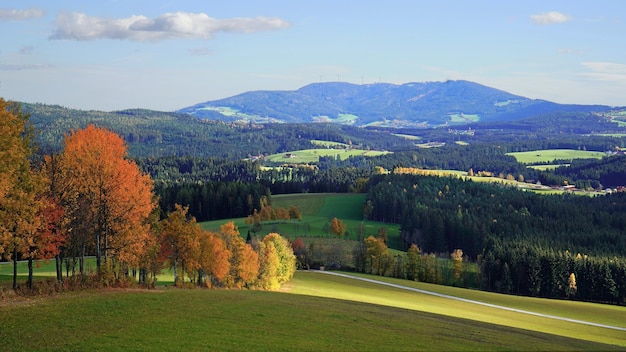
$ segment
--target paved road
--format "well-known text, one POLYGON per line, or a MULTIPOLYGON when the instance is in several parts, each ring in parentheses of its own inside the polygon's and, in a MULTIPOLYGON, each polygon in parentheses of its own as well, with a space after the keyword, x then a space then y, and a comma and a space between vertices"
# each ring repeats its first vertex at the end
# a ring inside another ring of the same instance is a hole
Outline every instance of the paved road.
POLYGON ((472 300, 453 296, 434 292, 396 284, 346 274, 328 271, 317 271, 315 272, 338 276, 392 287, 406 290, 435 296, 443 298, 455 300, 509 311, 536 316, 563 321, 592 326, 616 330, 622 331, 626 331, 626 327, 613 326, 591 322, 545 314, 524 310, 498 305, 472 300))

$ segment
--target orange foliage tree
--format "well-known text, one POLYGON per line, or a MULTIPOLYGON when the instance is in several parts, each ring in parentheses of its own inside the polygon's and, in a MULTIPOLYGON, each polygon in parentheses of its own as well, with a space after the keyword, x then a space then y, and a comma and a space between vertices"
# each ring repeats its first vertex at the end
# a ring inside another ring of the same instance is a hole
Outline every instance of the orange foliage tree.
POLYGON ((202 231, 200 238, 200 254, 199 263, 201 268, 198 281, 199 286, 202 282, 203 276, 208 276, 206 283, 207 287, 211 287, 214 279, 217 283, 224 279, 230 270, 230 261, 232 254, 232 252, 226 248, 226 245, 219 235, 208 231, 202 231))
POLYGON ((387 269, 388 259, 387 247, 382 239, 371 236, 364 239, 366 251, 366 263, 369 264, 369 272, 373 274, 384 275, 387 269))
POLYGON ((162 261, 167 261, 171 269, 173 269, 174 281, 176 285, 179 281, 179 266, 183 268, 181 278, 184 278, 184 271, 193 267, 197 262, 199 256, 194 247, 199 249, 200 243, 197 235, 200 230, 196 222, 195 218, 188 216, 188 207, 184 207, 176 203, 174 212, 169 213, 167 217, 161 221, 160 228, 161 255, 162 261))
POLYGON ((33 130, 28 121, 29 115, 22 113, 20 105, 0 99, 0 255, 13 259, 14 268, 13 273, 13 288, 17 290, 17 263, 18 255, 30 258, 38 245, 36 241, 42 222, 38 214, 43 205, 38 196, 43 192, 45 184, 41 174, 33 172, 30 160, 33 150, 32 142, 33 138, 33 130))
POLYGON ((230 261, 230 270, 228 275, 224 278, 223 283, 228 287, 233 287, 240 288, 253 284, 259 271, 258 257, 257 253, 244 240, 240 235, 237 227, 232 221, 225 224, 220 227, 220 234, 226 245, 227 249, 231 251, 232 255, 230 261))
POLYGON ((346 227, 345 223, 335 217, 331 220, 329 229, 331 233, 336 235, 338 237, 342 237, 346 231, 346 227))
POLYGON ((92 248, 96 256, 97 267, 100 272, 102 257, 105 262, 110 255, 126 266, 135 266, 139 264, 144 251, 148 249, 145 244, 150 233, 149 218, 156 206, 152 181, 148 175, 142 173, 135 162, 127 158, 127 147, 121 137, 108 130, 90 125, 84 129, 72 132, 66 136, 64 149, 58 160, 58 182, 57 187, 61 203, 64 207, 71 226, 74 245, 79 248, 80 258, 84 257, 87 248, 92 248))
POLYGON ((29 236, 23 238, 21 245, 22 258, 28 259, 28 288, 33 289, 33 261, 41 259, 52 259, 59 253, 66 240, 66 234, 62 231, 61 223, 63 216, 63 210, 59 205, 49 198, 45 196, 37 199, 38 216, 38 227, 29 232, 29 236))

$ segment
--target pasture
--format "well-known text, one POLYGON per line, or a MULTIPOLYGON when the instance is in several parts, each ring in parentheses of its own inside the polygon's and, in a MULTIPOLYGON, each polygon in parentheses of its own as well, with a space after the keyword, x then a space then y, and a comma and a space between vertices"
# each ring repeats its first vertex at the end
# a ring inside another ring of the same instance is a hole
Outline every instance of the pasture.
POLYGON ((481 118, 480 115, 476 114, 471 114, 458 113, 454 114, 449 114, 450 122, 451 124, 458 123, 478 122, 481 118))
POLYGON ((269 155, 264 159, 270 162, 281 163, 299 164, 314 163, 318 162, 320 156, 328 157, 329 156, 344 160, 352 156, 362 156, 369 157, 383 155, 391 152, 357 149, 348 149, 318 148, 307 149, 269 155))
POLYGON ((541 150, 521 152, 512 152, 506 154, 515 157, 518 162, 526 164, 550 163, 556 160, 588 159, 591 158, 600 159, 607 155, 603 152, 566 149, 549 149, 547 150, 541 150))
MULTIPOLYGON (((44 351, 67 350, 98 350, 109 351, 154 349, 165 350, 220 350, 243 351, 270 350, 345 351, 378 350, 385 351, 408 350, 481 350, 513 350, 526 351, 565 350, 572 351, 623 350, 626 346, 626 332, 577 324, 472 304, 352 279, 311 272, 298 272, 292 281, 286 284, 280 292, 162 288, 154 290, 109 290, 74 292, 47 298, 22 298, 0 302, 0 322, 3 338, 2 344, 5 351, 36 350, 44 351)), ((562 314, 606 324, 623 321, 626 308, 570 302, 563 303, 529 298, 521 303, 514 303, 520 298, 456 289, 455 294, 513 304, 549 313, 555 310, 562 314)), ((430 289, 454 289, 440 286, 426 285, 430 289)), ((425 285, 402 280, 402 284, 425 285)))
MULTIPOLYGON (((298 237, 322 237, 331 238, 336 237, 325 230, 325 225, 329 223, 332 218, 336 217, 346 224, 347 232, 343 239, 357 240, 360 226, 365 232, 364 236, 375 235, 381 227, 385 227, 388 232, 390 248, 399 242, 399 225, 394 224, 363 220, 363 207, 365 200, 365 194, 350 193, 346 194, 331 194, 301 193, 299 194, 277 195, 272 196, 272 207, 287 208, 292 205, 297 205, 302 214, 302 221, 266 222, 262 224, 262 229, 257 235, 261 237, 271 232, 278 232, 283 236, 292 240, 298 237)), ((246 236, 249 228, 243 217, 238 219, 220 220, 201 223, 202 228, 210 230, 219 230, 219 226, 231 220, 237 225, 242 236, 246 236)))

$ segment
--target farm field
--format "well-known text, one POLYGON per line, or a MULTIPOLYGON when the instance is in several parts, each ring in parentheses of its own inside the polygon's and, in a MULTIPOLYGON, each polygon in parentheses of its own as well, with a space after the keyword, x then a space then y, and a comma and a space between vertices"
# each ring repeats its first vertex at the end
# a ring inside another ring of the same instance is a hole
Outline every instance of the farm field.
MULTIPOLYGON (((47 298, 16 299, 0 302, 0 322, 5 350, 101 350, 106 351, 158 349, 163 350, 305 350, 309 351, 350 350, 518 350, 522 351, 565 350, 622 350, 626 345, 626 332, 577 324, 495 309, 356 280, 311 272, 299 272, 280 292, 162 288, 154 290, 110 290, 69 293, 47 298)), ((609 322, 626 314, 625 308, 567 302, 571 306, 559 306, 561 312, 583 319, 601 322, 609 322)), ((521 305, 541 311, 551 309, 552 301, 530 299, 521 305)), ((503 296, 497 300, 506 304, 511 296, 503 296)), ((481 292, 466 293, 480 299, 481 292)))
POLYGON ((548 163, 558 159, 559 160, 566 160, 590 158, 600 159, 607 155, 603 152, 566 149, 550 149, 548 150, 541 150, 522 152, 512 152, 507 154, 516 158, 518 162, 526 164, 548 163))

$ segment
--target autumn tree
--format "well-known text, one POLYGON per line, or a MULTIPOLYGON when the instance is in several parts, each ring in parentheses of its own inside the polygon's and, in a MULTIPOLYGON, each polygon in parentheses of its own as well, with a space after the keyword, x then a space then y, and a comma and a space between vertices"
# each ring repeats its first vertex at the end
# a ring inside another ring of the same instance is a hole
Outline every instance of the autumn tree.
POLYGON ((199 260, 200 268, 200 273, 198 281, 198 285, 202 284, 203 276, 207 275, 206 282, 207 287, 211 287, 214 280, 219 282, 224 279, 230 270, 230 261, 232 254, 232 252, 226 248, 226 244, 218 234, 206 231, 203 231, 200 235, 199 241, 200 247, 200 256, 199 260))
POLYGON ((298 237, 291 243, 293 252, 296 257, 297 263, 297 268, 307 268, 308 270, 309 264, 308 255, 306 246, 302 238, 298 237))
POLYGON ((65 139, 65 145, 59 161, 59 181, 57 185, 62 203, 70 220, 73 235, 78 236, 72 239, 80 248, 80 256, 84 257, 87 247, 93 246, 99 271, 103 257, 105 262, 110 255, 126 265, 138 265, 144 250, 146 238, 150 235, 149 217, 156 205, 153 193, 153 183, 149 176, 142 173, 135 162, 127 158, 127 147, 121 137, 108 130, 90 125, 84 129, 71 132, 65 139))
POLYGON ((420 249, 416 244, 412 244, 407 251, 405 266, 405 270, 407 279, 417 281, 419 276, 420 264, 420 249))
POLYGON ((384 275, 387 260, 388 259, 384 257, 387 255, 387 247, 384 243, 382 239, 370 236, 364 239, 366 256, 369 272, 373 274, 384 275))
POLYGON ((259 254, 254 250, 250 244, 245 244, 242 248, 241 252, 239 253, 240 257, 238 261, 240 267, 238 272, 243 283, 253 284, 257 277, 260 269, 260 261, 259 254))
POLYGON ((184 276, 185 265, 182 263, 186 261, 187 267, 191 261, 193 265, 194 259, 189 257, 194 252, 189 247, 194 245, 196 234, 199 230, 194 217, 188 217, 188 207, 184 207, 176 203, 174 212, 169 213, 167 217, 161 221, 160 228, 161 257, 168 262, 169 267, 173 269, 174 281, 176 285, 179 281, 179 267, 184 268, 181 272, 184 276))
POLYGON ((276 233, 270 233, 263 238, 263 242, 268 246, 271 244, 275 249, 278 260, 278 266, 274 273, 277 279, 278 285, 281 285, 292 278, 296 270, 296 259, 291 244, 283 237, 276 233))
POLYGON ((38 216, 38 212, 42 209, 42 204, 37 197, 43 190, 44 184, 40 174, 32 171, 30 158, 33 152, 33 130, 28 121, 29 115, 23 113, 19 105, 0 98, 0 255, 13 259, 14 268, 13 273, 13 288, 17 290, 17 263, 18 255, 29 255, 29 247, 35 247, 35 238, 41 226, 41 220, 38 216))
POLYGON ((576 281, 576 277, 574 273, 571 273, 568 278, 567 292, 567 296, 568 298, 573 297, 576 295, 577 288, 576 281))
POLYGON ((334 217, 331 221, 329 226, 329 230, 330 232, 338 237, 342 237, 344 234, 346 230, 346 226, 344 222, 334 217))
POLYGON ((42 260, 51 259, 58 255, 66 239, 65 233, 63 231, 60 224, 63 216, 63 209, 52 200, 44 196, 36 200, 35 206, 38 210, 36 215, 38 227, 34 228, 32 232, 26 232, 22 240, 20 252, 23 259, 27 259, 28 263, 28 285, 29 289, 33 289, 33 264, 35 260, 42 260))
POLYGON ((238 227, 231 221, 220 226, 220 234, 226 245, 226 248, 232 252, 230 260, 230 269, 229 273, 223 280, 224 284, 229 287, 241 288, 254 282, 258 274, 259 266, 259 261, 258 254, 254 251, 250 245, 246 243, 239 233, 238 227))
POLYGON ((256 283, 257 287, 267 290, 277 290, 280 286, 278 279, 277 273, 280 263, 274 243, 270 242, 261 241, 256 245, 258 246, 257 251, 259 254, 259 267, 258 278, 256 283))
POLYGON ((452 260, 452 266, 453 276, 455 280, 461 279, 460 278, 460 277, 463 271, 463 251, 460 249, 455 249, 450 255, 450 256, 452 260))
POLYGON ((302 219, 302 215, 300 210, 298 206, 294 205, 293 205, 288 208, 289 215, 289 219, 301 221, 302 219))
POLYGON ((65 209, 61 204, 60 193, 58 188, 60 175, 59 155, 45 155, 41 171, 47 182, 44 195, 46 204, 42 214, 44 218, 44 225, 50 233, 54 233, 55 236, 60 236, 55 257, 56 261, 56 274, 58 282, 62 282, 63 278, 62 261, 63 263, 63 255, 66 250, 66 243, 69 237, 69 227, 65 213, 65 209))

